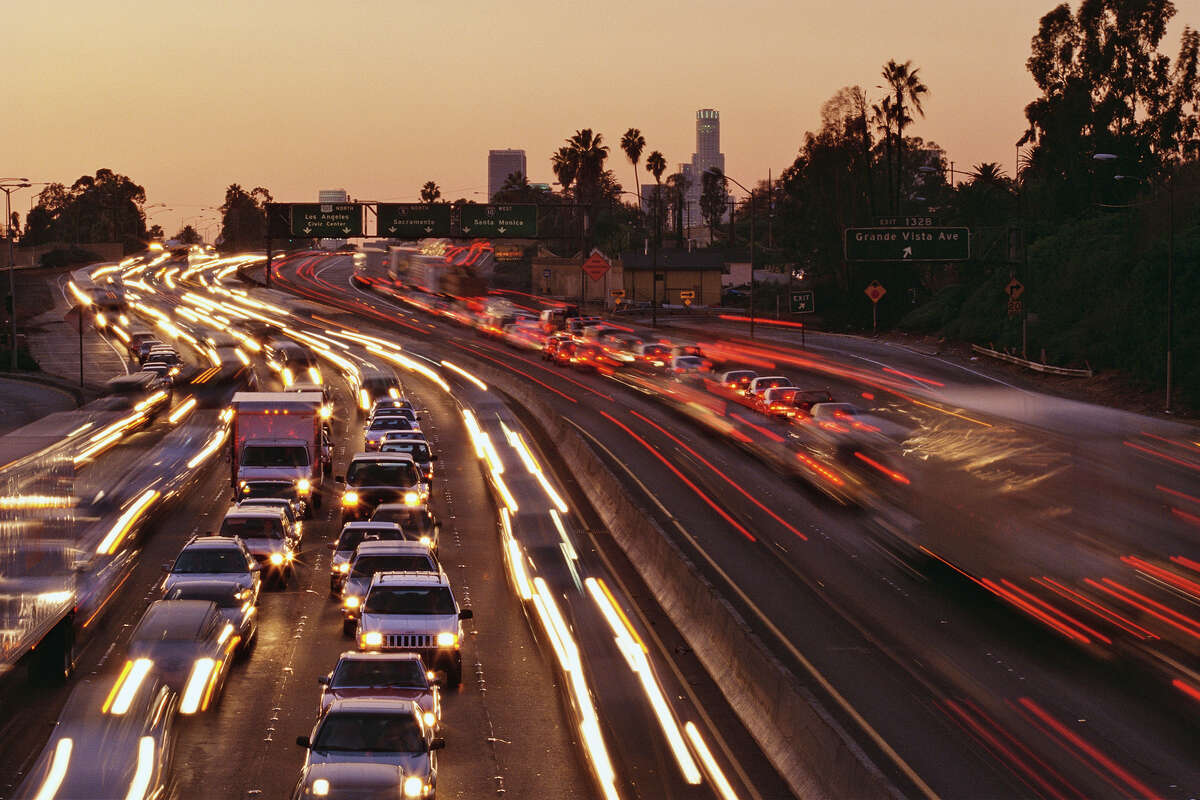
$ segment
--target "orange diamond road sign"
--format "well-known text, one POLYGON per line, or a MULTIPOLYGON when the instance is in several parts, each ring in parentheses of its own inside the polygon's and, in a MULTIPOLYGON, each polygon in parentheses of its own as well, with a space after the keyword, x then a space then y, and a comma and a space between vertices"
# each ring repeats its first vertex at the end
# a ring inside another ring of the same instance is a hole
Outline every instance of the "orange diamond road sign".
POLYGON ((1011 300, 1018 300, 1022 294, 1024 289, 1023 284, 1014 278, 1005 286, 1005 291, 1011 300))
POLYGON ((872 281, 864 291, 873 303, 878 303, 881 298, 886 294, 886 289, 877 281, 872 281))
POLYGON ((583 262, 582 267, 583 271, 594 281, 598 281, 605 276, 611 266, 609 260, 597 249, 593 249, 588 258, 583 262))

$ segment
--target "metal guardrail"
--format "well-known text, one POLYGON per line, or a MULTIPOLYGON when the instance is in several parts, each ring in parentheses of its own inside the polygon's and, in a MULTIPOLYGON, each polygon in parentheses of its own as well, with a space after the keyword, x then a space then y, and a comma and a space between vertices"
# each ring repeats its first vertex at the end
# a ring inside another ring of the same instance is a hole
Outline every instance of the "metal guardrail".
POLYGON ((987 356, 1011 363, 1043 373, 1072 377, 1095 377, 1092 368, 1081 369, 1058 367, 1024 359, 978 345, 971 345, 973 351, 987 356))

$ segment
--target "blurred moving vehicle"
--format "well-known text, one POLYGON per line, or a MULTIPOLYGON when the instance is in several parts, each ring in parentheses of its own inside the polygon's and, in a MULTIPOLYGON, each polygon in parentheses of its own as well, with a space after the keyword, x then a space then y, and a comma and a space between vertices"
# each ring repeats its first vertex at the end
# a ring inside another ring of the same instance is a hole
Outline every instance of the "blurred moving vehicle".
POLYGON ((385 398, 400 399, 403 395, 402 385, 398 377, 393 373, 376 369, 365 371, 358 388, 358 403, 361 411, 367 411, 380 400, 385 398))
MULTIPOLYGON (((307 750, 304 770, 308 772, 318 765, 353 764, 355 768, 375 764, 390 764, 403 770, 402 790, 404 798, 432 798, 436 797, 437 765, 435 751, 445 747, 444 739, 434 737, 432 730, 424 724, 420 707, 413 701, 375 698, 335 700, 318 720, 310 735, 297 737, 297 744, 307 750)), ((333 788, 335 778, 329 778, 324 790, 328 794, 333 788)))
POLYGON ((560 332, 547 337, 543 344, 541 351, 541 358, 544 360, 555 360, 558 350, 564 343, 572 341, 573 337, 569 334, 560 332))
POLYGON ((323 686, 319 702, 319 712, 323 715, 336 700, 364 697, 377 697, 412 701, 419 706, 425 726, 436 733, 441 721, 440 689, 417 653, 373 653, 346 651, 341 654, 333 670, 327 675, 318 677, 318 683, 323 686))
POLYGON ((239 652, 243 655, 253 648, 257 640, 257 608, 254 602, 253 590, 242 588, 236 581, 206 580, 187 582, 176 585, 162 595, 164 600, 202 600, 214 603, 223 617, 232 624, 240 639, 239 652))
POLYGON ((446 685, 458 687, 462 680, 462 620, 473 618, 472 609, 460 610, 445 573, 440 571, 433 572, 378 573, 374 576, 361 607, 357 635, 359 648, 365 650, 400 650, 417 652, 429 669, 446 671, 446 685))
POLYGON ((721 374, 719 378, 719 382, 722 388, 733 392, 738 395, 745 395, 751 383, 758 375, 756 371, 739 369, 727 371, 721 374))
POLYGON ((16 792, 13 800, 122 800, 169 797, 172 756, 174 750, 177 695, 154 674, 149 661, 128 661, 116 680, 107 675, 84 678, 75 688, 64 706, 47 744, 16 792))
POLYGON ((761 376, 751 379, 745 391, 745 397, 748 405, 754 408, 761 404, 761 396, 769 389, 792 386, 791 380, 784 376, 774 375, 776 376, 761 376))
POLYGON ((670 369, 671 373, 677 377, 683 376, 696 375, 707 372, 710 365, 703 357, 695 355, 682 355, 672 357, 670 369))
POLYGON ((132 634, 127 651, 132 670, 142 658, 149 661, 151 670, 181 696, 179 711, 183 714, 192 714, 208 709, 221 692, 240 639, 234 625, 223 616, 214 602, 201 600, 157 600, 150 605, 132 634))

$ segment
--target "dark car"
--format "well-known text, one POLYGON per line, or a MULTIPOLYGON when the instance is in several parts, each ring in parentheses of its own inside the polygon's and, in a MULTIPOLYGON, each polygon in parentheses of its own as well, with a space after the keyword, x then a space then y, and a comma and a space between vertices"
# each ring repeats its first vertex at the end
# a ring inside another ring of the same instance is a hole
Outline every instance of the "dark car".
POLYGON ((438 548, 440 533, 440 520, 429 508, 428 504, 413 506, 403 503, 385 503, 377 506, 371 516, 371 522, 388 522, 400 525, 407 538, 427 545, 436 553, 438 548))

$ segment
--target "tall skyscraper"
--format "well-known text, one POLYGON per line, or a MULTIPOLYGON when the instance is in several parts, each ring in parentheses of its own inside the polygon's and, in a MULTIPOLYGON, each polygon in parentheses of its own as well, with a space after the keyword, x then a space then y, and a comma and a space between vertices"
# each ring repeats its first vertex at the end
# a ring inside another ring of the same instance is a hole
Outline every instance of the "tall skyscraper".
POLYGON ((702 214, 700 210, 700 197, 702 192, 703 174, 714 167, 724 173, 725 167, 725 156, 720 150, 720 123, 719 112, 714 109, 701 109, 696 112, 696 151, 692 157, 690 168, 683 171, 690 184, 687 194, 687 200, 689 204, 688 215, 692 225, 702 224, 702 214))
POLYGON ((528 178, 525 150, 519 149, 494 149, 489 151, 488 160, 488 202, 500 189, 509 175, 518 172, 528 178))

